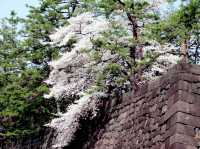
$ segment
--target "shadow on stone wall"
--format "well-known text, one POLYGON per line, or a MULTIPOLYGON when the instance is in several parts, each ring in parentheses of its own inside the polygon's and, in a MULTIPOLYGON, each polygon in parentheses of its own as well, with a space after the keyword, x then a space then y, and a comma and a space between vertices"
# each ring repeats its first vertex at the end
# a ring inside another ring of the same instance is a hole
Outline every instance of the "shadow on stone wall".
MULTIPOLYGON (((63 148, 66 149, 196 149, 196 147, 200 141, 200 67, 195 65, 185 64, 178 64, 171 69, 163 76, 157 80, 144 85, 135 93, 133 92, 126 93, 121 99, 103 99, 101 104, 99 106, 100 111, 98 115, 94 120, 82 119, 81 121, 81 127, 76 133, 75 138, 68 147, 63 148), (119 102, 113 106, 112 100, 119 102)), ((46 129, 45 133, 43 133, 44 137, 40 138, 36 143, 32 140, 28 146, 23 143, 20 149, 50 149, 53 136, 53 130, 46 129), (43 140, 49 140, 45 142, 45 144, 43 140)), ((8 146, 0 149, 11 149, 13 148, 8 146)))

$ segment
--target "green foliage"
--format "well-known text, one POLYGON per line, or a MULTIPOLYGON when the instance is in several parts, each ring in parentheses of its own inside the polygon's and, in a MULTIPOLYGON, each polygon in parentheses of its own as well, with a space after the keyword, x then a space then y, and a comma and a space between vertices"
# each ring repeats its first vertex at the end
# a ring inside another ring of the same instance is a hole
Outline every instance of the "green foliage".
POLYGON ((52 117, 51 113, 55 111, 54 107, 55 105, 54 101, 48 101, 43 98, 43 94, 48 92, 47 86, 41 83, 42 79, 43 81, 42 72, 35 70, 29 69, 31 70, 26 70, 22 72, 20 76, 11 76, 15 79, 10 81, 7 85, 2 88, 1 87, 0 102, 1 107, 0 112, 0 116, 3 120, 0 123, 6 130, 3 135, 9 137, 29 135, 33 134, 33 132, 37 132, 43 124, 47 122, 52 117))
POLYGON ((0 64, 2 71, 2 73, 7 74, 11 73, 16 73, 22 69, 23 67, 23 59, 24 58, 20 57, 20 53, 24 51, 21 48, 18 37, 20 36, 20 32, 17 28, 21 20, 19 17, 17 17, 15 12, 13 11, 12 11, 9 18, 5 18, 1 20, 0 25, 0 36, 1 34, 0 43, 0 64), (18 55, 18 57, 15 56, 18 55))
POLYGON ((54 58, 58 56, 59 50, 57 47, 50 46, 49 41, 50 43, 50 39, 49 36, 54 30, 54 29, 67 24, 67 22, 65 14, 67 14, 67 9, 66 11, 68 5, 64 5, 62 4, 62 0, 44 0, 46 1, 41 0, 39 5, 38 7, 28 6, 30 10, 30 12, 25 20, 25 28, 24 33, 25 37, 24 46, 27 52, 27 58, 33 63, 37 65, 43 65, 43 67, 48 67, 47 64, 50 61, 54 58))
POLYGON ((51 113, 56 112, 54 99, 49 100, 44 99, 43 95, 48 92, 48 86, 42 82, 47 78, 50 71, 48 64, 51 60, 58 57, 60 52, 71 51, 77 41, 75 38, 71 38, 66 45, 61 48, 50 44, 50 40, 49 35, 55 31, 55 29, 68 24, 67 19, 74 15, 87 10, 93 10, 95 14, 104 14, 109 20, 111 25, 110 29, 104 32, 97 38, 90 39, 93 45, 92 49, 84 49, 83 52, 87 52, 91 58, 95 67, 102 65, 102 71, 97 73, 94 90, 111 92, 115 89, 121 90, 134 72, 136 73, 153 62, 157 56, 150 53, 139 58, 135 56, 139 49, 148 37, 145 31, 146 23, 150 23, 150 38, 154 38, 160 41, 181 43, 183 39, 189 39, 194 35, 199 37, 199 21, 200 13, 199 12, 200 0, 192 0, 188 5, 184 5, 176 12, 172 14, 165 20, 159 21, 155 26, 151 26, 158 18, 157 14, 148 9, 150 5, 148 1, 142 0, 83 0, 82 3, 77 0, 71 0, 67 1, 61 0, 40 0, 40 5, 36 7, 28 6, 30 11, 26 19, 18 18, 13 11, 10 17, 1 21, 0 32, 0 114, 0 126, 5 127, 5 132, 1 132, 0 135, 8 137, 17 137, 36 134, 40 130, 42 125, 49 121, 53 117, 51 113), (130 26, 126 28, 113 20, 113 16, 121 14, 118 12, 121 12, 122 17, 126 18, 130 26), (23 30, 18 30, 20 25, 23 30), (109 57, 104 57, 106 53, 109 57))
POLYGON ((199 49, 200 41, 199 43, 200 32, 199 34, 200 26, 200 19, 199 21, 200 15, 200 1, 198 0, 191 0, 186 3, 187 4, 182 4, 182 6, 178 10, 171 14, 165 19, 161 21, 154 25, 149 26, 150 30, 152 31, 150 36, 162 43, 164 43, 168 42, 179 46, 180 48, 180 53, 188 56, 191 62, 196 63, 198 63, 200 57, 198 53, 199 49))
POLYGON ((111 90, 116 89, 117 89, 119 94, 123 89, 127 89, 127 85, 125 88, 125 84, 129 81, 131 75, 133 75, 133 72, 137 73, 137 72, 140 68, 150 64, 155 60, 153 55, 151 54, 146 54, 143 58, 139 59, 135 62, 134 61, 130 56, 130 52, 129 48, 133 46, 134 44, 135 46, 139 43, 133 43, 132 40, 132 36, 129 35, 127 29, 123 27, 118 23, 114 21, 111 21, 111 27, 108 31, 103 32, 99 38, 91 39, 91 41, 93 45, 94 46, 90 49, 85 50, 84 52, 87 52, 90 56, 92 61, 94 61, 94 65, 93 67, 98 69, 98 65, 102 65, 102 67, 103 67, 101 71, 97 73, 96 79, 96 83, 92 89, 89 92, 102 91, 116 94, 111 90))
MULTIPOLYGON (((60 49, 49 44, 50 40, 49 36, 55 29, 65 25, 67 25, 67 19, 72 15, 75 4, 75 0, 72 0, 67 3, 62 0, 41 0, 39 7, 28 6, 29 12, 28 17, 24 19, 18 18, 15 12, 11 12, 10 17, 1 20, 0 29, 0 106, 0 125, 6 129, 1 135, 8 137, 17 137, 27 135, 32 135, 39 131, 41 127, 53 117, 51 113, 56 112, 55 106, 55 102, 53 99, 49 100, 45 99, 43 95, 48 92, 48 87, 43 82, 48 76, 50 70, 48 64, 48 62, 59 55, 60 49)), ((70 49, 76 41, 75 39, 71 39, 65 48, 70 49)))
POLYGON ((70 52, 74 47, 74 45, 77 41, 77 39, 75 37, 71 37, 73 38, 70 38, 66 44, 64 46, 65 49, 61 52, 68 52, 66 51, 70 52))
POLYGON ((169 15, 169 17, 161 21, 157 24, 154 26, 150 26, 150 28, 151 28, 155 38, 161 42, 172 42, 180 44, 181 42, 185 40, 189 40, 194 34, 196 32, 199 30, 200 22, 199 23, 200 11, 200 1, 198 0, 192 0, 186 5, 182 5, 180 9, 173 13, 169 15))
POLYGON ((153 22, 158 19, 159 19, 158 15, 149 9, 150 5, 147 0, 140 0, 142 1, 134 0, 127 0, 123 1, 119 0, 102 0, 98 1, 92 0, 85 0, 89 6, 91 11, 92 10, 97 14, 104 14, 109 21, 111 26, 109 30, 103 32, 99 38, 91 39, 93 46, 93 48, 89 50, 88 49, 84 51, 90 54, 91 60, 95 62, 94 64, 96 67, 103 64, 102 72, 99 72, 96 77, 96 82, 94 90, 106 91, 110 92, 111 90, 116 89, 121 90, 124 86, 129 80, 130 76, 137 72, 137 69, 149 64, 153 58, 151 55, 143 56, 139 48, 139 47, 143 45, 147 37, 143 30, 146 26, 147 21, 150 24, 147 20, 151 20, 153 22), (124 18, 129 23, 129 27, 127 26, 123 26, 119 23, 114 20, 115 16, 124 18), (137 58, 136 53, 142 56, 137 58), (107 58, 105 58, 105 53, 107 53, 107 58))

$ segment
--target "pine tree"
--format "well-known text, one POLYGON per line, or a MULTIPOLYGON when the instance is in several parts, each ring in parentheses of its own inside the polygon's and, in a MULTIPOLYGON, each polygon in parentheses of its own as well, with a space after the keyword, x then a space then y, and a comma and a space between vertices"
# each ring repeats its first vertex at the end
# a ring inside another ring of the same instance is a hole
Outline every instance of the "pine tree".
MULTIPOLYGON (((158 18, 158 14, 155 13, 151 7, 151 5, 148 1, 144 0, 139 0, 141 1, 135 0, 128 0, 124 1, 120 0, 101 0, 96 3, 94 1, 92 1, 94 6, 96 4, 96 10, 94 11, 98 11, 105 14, 109 19, 110 15, 112 18, 112 14, 116 13, 119 11, 121 11, 126 14, 132 34, 132 47, 130 47, 130 55, 134 60, 135 62, 136 57, 136 53, 142 48, 136 48, 139 47, 143 44, 143 35, 142 30, 145 26, 148 21, 148 23, 151 22, 146 20, 152 20, 150 21, 157 20, 158 18), (103 9, 103 13, 102 11, 103 9)), ((91 2, 91 0, 86 0, 86 2, 91 2)))
POLYGON ((26 89, 20 86, 18 82, 21 80, 20 76, 22 72, 25 68, 25 61, 23 48, 21 47, 20 34, 19 26, 22 20, 18 17, 14 11, 12 11, 9 17, 5 18, 1 20, 0 31, 1 36, 0 41, 0 93, 1 91, 0 98, 0 115, 2 119, 0 123, 1 126, 4 126, 7 131, 6 135, 7 134, 9 134, 15 126, 15 123, 11 119, 15 118, 19 119, 24 109, 26 108, 27 104, 25 96, 27 95, 26 90, 26 89), (4 120, 4 119, 5 117, 8 117, 4 120))
MULTIPOLYGON (((200 1, 198 0, 190 0, 187 4, 183 4, 178 10, 171 14, 165 19, 161 21, 155 25, 149 27, 151 28, 155 38, 156 39, 161 42, 167 42, 172 43, 179 46, 180 48, 180 53, 183 58, 184 61, 187 61, 188 53, 191 51, 189 51, 192 41, 193 45, 191 46, 196 46, 196 54, 198 53, 199 49, 199 39, 200 19, 199 21, 200 15, 200 1)), ((194 59, 192 60, 196 61, 198 56, 197 54, 194 59)))
POLYGON ((15 80, 23 69, 24 69, 25 62, 23 58, 23 51, 20 42, 19 38, 20 34, 20 30, 18 30, 18 27, 20 23, 21 19, 18 17, 14 11, 13 10, 10 14, 10 16, 1 20, 0 29, 0 36, 1 34, 0 43, 0 76, 1 74, 0 88, 3 89, 11 82, 15 80))
POLYGON ((152 6, 148 1, 144 0, 139 1, 137 0, 128 0, 124 1, 118 0, 102 0, 98 1, 92 0, 84 0, 88 3, 88 9, 93 10, 95 14, 100 15, 105 15, 112 25, 110 30, 104 32, 100 38, 96 40, 92 40, 94 46, 91 53, 92 53, 97 63, 102 61, 101 58, 103 54, 109 51, 114 55, 119 55, 111 60, 109 64, 103 71, 103 72, 97 75, 97 86, 101 88, 106 89, 109 93, 113 91, 111 90, 127 88, 123 86, 129 81, 131 76, 135 76, 131 82, 134 83, 135 89, 137 88, 137 80, 140 80, 140 78, 136 78, 136 73, 139 73, 141 66, 141 64, 146 65, 146 63, 150 63, 153 55, 143 56, 143 46, 146 41, 144 31, 145 27, 147 23, 151 23, 156 20, 159 19, 158 14, 154 12, 152 6), (123 25, 112 19, 116 16, 119 17, 121 16, 126 22, 127 20, 129 26, 123 25), (131 29, 131 35, 129 34, 131 29), (124 36, 124 40, 122 39, 124 36))
POLYGON ((49 62, 59 55, 61 51, 60 48, 50 44, 49 42, 51 41, 49 35, 54 32, 55 29, 63 26, 67 24, 67 19, 71 17, 78 2, 76 0, 72 0, 67 2, 63 0, 41 0, 38 7, 29 6, 29 13, 27 17, 24 21, 25 25, 23 47, 25 51, 26 56, 26 60, 28 64, 25 70, 21 74, 20 85, 27 89, 26 94, 27 107, 24 110, 21 116, 21 120, 18 127, 23 127, 24 129, 38 132, 45 123, 52 118, 52 112, 56 112, 54 99, 48 100, 43 97, 43 95, 48 93, 48 87, 43 81, 47 78, 50 71, 48 63, 49 62))
POLYGON ((47 69, 47 73, 49 71, 48 68, 48 62, 59 55, 59 50, 60 48, 50 45, 49 42, 51 41, 49 36, 55 29, 63 26, 67 24, 67 20, 73 13, 78 3, 77 0, 73 0, 66 2, 63 0, 40 0, 40 4, 38 7, 28 6, 30 10, 30 12, 27 17, 25 21, 25 35, 26 39, 24 44, 25 44, 27 52, 27 56, 30 61, 35 65, 40 66, 42 66, 43 69, 47 69))
POLYGON ((12 73, 18 73, 23 68, 21 68, 23 61, 20 56, 22 56, 19 54, 23 52, 23 51, 20 46, 20 42, 18 38, 20 35, 20 31, 17 29, 21 19, 18 17, 17 17, 15 12, 13 10, 10 15, 10 17, 2 19, 1 21, 0 30, 1 37, 0 42, 1 43, 0 46, 0 66, 2 70, 1 73, 7 74, 12 73))
POLYGON ((16 137, 34 134, 38 132, 45 123, 52 118, 52 112, 56 112, 54 100, 47 100, 42 96, 48 92, 48 87, 43 81, 47 78, 50 70, 49 69, 48 62, 60 54, 60 48, 53 46, 49 44, 50 40, 49 36, 55 29, 67 24, 67 20, 73 13, 78 3, 76 0, 72 0, 68 2, 61 0, 41 0, 38 7, 29 6, 29 13, 26 19, 19 19, 13 11, 10 17, 3 20, 0 29, 1 36, 0 41, 0 93, 0 116, 4 120, 0 122, 0 126, 4 126, 5 131, 1 136, 12 137, 16 137), (19 28, 24 30, 18 30, 19 28))

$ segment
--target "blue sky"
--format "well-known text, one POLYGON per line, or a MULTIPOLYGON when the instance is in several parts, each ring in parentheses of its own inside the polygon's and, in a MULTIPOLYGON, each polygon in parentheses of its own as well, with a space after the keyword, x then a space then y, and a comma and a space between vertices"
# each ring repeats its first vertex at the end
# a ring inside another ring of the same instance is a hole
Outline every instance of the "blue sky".
POLYGON ((177 9, 181 4, 181 0, 178 0, 173 3, 172 4, 174 5, 169 5, 171 4, 161 6, 161 8, 160 8, 163 14, 164 15, 168 13, 166 12, 172 12, 172 11, 177 9))
POLYGON ((28 11, 25 5, 26 4, 32 5, 36 5, 38 4, 38 0, 0 0, 0 18, 7 17, 9 14, 11 10, 15 10, 18 14, 19 16, 23 17, 27 15, 27 11, 28 11))
MULTIPOLYGON (((11 10, 15 10, 20 17, 25 17, 27 14, 28 10, 25 5, 25 4, 34 5, 36 6, 38 4, 38 0, 0 0, 0 18, 7 17, 9 14, 11 10)), ((175 9, 179 4, 180 6, 180 0, 179 0, 175 3, 175 9)), ((164 10, 168 9, 166 7, 162 7, 163 11, 164 10)))

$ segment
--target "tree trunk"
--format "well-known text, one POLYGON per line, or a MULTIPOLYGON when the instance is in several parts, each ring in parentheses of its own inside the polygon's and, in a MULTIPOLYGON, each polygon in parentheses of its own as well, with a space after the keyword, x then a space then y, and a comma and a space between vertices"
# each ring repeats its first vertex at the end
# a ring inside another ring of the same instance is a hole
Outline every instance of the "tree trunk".
POLYGON ((187 40, 184 40, 181 45, 180 53, 182 62, 187 63, 188 63, 188 51, 187 40))

